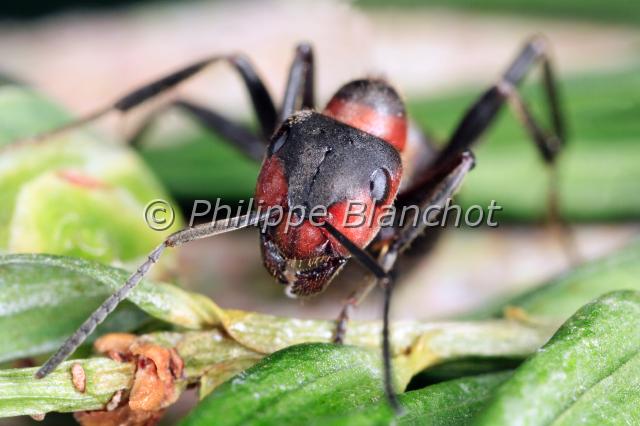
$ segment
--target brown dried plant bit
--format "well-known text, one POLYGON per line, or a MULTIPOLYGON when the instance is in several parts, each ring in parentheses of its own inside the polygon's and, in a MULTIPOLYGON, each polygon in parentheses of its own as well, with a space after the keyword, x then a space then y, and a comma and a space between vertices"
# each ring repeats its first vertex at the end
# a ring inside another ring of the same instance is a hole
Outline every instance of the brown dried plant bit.
POLYGON ((156 366, 152 361, 146 358, 141 358, 138 362, 138 367, 135 376, 129 399, 129 407, 135 411, 155 411, 162 407, 165 396, 165 387, 158 375, 156 366))
POLYGON ((78 363, 74 363, 71 368, 71 372, 72 382, 75 389, 80 392, 84 394, 86 387, 86 375, 82 365, 78 363))
POLYGON ((45 418, 45 414, 43 413, 38 413, 40 414, 36 414, 30 415, 31 418, 36 421, 43 421, 45 418))
POLYGON ((152 426, 157 425, 165 410, 155 411, 134 411, 126 404, 113 411, 101 411, 79 412, 74 413, 74 419, 83 426, 152 426))
POLYGON ((117 390, 112 397, 105 407, 106 411, 112 411, 116 409, 120 404, 124 391, 122 390, 117 390))
POLYGON ((130 347, 131 353, 138 358, 137 368, 129 399, 129 406, 134 410, 143 410, 152 411, 165 407, 176 401, 179 395, 175 388, 175 378, 182 376, 183 362, 175 350, 148 343, 137 342, 130 347))
POLYGON ((182 378, 184 367, 184 362, 175 349, 171 348, 170 351, 170 370, 174 379, 182 378))
POLYGON ((524 323, 530 323, 535 322, 529 315, 526 310, 521 307, 515 306, 506 306, 503 310, 503 315, 505 319, 512 320, 524 323))
POLYGON ((128 359, 129 349, 137 337, 133 334, 127 333, 109 333, 97 339, 94 343, 94 347, 96 352, 104 354, 117 361, 121 362, 128 359))
MULTIPOLYGON (((132 387, 129 394, 129 401, 128 405, 132 411, 157 411, 175 402, 179 396, 175 386, 175 379, 182 377, 184 366, 183 360, 173 348, 167 348, 137 339, 136 335, 125 333, 112 333, 101 337, 94 344, 96 351, 107 354, 113 359, 120 361, 129 361, 135 359, 136 363, 136 370, 132 387)), ((116 393, 108 405, 106 410, 115 410, 122 396, 116 393)))

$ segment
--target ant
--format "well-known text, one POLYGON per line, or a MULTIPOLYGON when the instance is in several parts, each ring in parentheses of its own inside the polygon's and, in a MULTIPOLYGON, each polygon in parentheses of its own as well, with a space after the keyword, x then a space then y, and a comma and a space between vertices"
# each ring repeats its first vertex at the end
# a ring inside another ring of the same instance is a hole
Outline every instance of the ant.
MULTIPOLYGON (((534 36, 526 44, 498 81, 482 94, 465 113, 445 146, 428 161, 406 156, 416 138, 411 136, 404 103, 394 88, 383 79, 362 79, 349 82, 338 90, 322 111, 314 110, 314 57, 310 44, 298 44, 290 71, 283 102, 279 110, 250 62, 242 55, 213 56, 192 64, 129 93, 111 104, 69 124, 31 139, 35 143, 58 133, 75 129, 114 111, 125 113, 215 64, 226 63, 239 73, 248 91, 259 125, 259 134, 255 134, 212 110, 183 99, 173 100, 171 106, 187 112, 208 129, 222 136, 248 156, 262 163, 256 189, 256 199, 263 205, 282 208, 285 212, 293 206, 324 206, 327 210, 318 226, 304 215, 299 225, 286 230, 283 223, 262 227, 260 234, 263 261, 266 268, 285 288, 288 295, 294 297, 310 296, 322 292, 351 256, 372 275, 344 304, 337 322, 335 341, 342 342, 351 310, 378 284, 384 289, 382 348, 384 364, 384 388, 390 405, 398 410, 399 406, 392 384, 389 333, 389 310, 393 285, 393 268, 399 256, 424 230, 425 223, 406 225, 396 222, 383 226, 376 219, 367 226, 347 227, 345 220, 349 200, 359 200, 377 219, 388 206, 418 205, 420 214, 431 206, 442 206, 452 196, 474 164, 471 147, 493 122, 504 104, 509 102, 546 163, 552 167, 565 141, 564 127, 555 80, 545 40, 534 36), (540 64, 552 132, 540 126, 516 89, 535 64, 540 64)), ((46 376, 74 351, 135 287, 167 248, 246 227, 264 224, 271 215, 259 211, 195 226, 174 233, 158 246, 120 288, 102 304, 36 373, 38 379, 46 376)), ((550 190, 549 217, 558 219, 555 191, 550 190)))

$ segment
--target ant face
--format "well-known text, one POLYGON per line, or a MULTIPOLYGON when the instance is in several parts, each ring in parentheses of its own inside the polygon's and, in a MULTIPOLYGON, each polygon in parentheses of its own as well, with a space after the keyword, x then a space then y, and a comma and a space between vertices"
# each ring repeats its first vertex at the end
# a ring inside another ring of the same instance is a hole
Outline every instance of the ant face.
POLYGON ((317 294, 323 290, 347 259, 347 252, 319 223, 326 220, 360 247, 365 247, 379 231, 378 218, 384 207, 392 204, 398 189, 402 171, 400 156, 393 146, 381 139, 319 113, 305 111, 293 115, 274 135, 258 179, 256 198, 265 207, 281 206, 286 216, 291 211, 292 221, 283 220, 277 225, 269 227, 261 235, 263 260, 268 271, 287 287, 286 292, 293 297, 317 294))

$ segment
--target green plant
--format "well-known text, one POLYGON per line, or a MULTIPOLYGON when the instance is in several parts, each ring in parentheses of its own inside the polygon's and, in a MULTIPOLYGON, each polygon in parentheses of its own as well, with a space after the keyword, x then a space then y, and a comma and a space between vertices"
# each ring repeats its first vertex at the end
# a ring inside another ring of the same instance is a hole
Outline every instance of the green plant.
MULTIPOLYGON (((173 285, 143 281, 115 316, 110 330, 133 330, 144 325, 144 332, 127 342, 128 356, 117 361, 89 356, 89 347, 79 351, 80 359, 67 361, 53 375, 41 380, 33 378, 34 368, 0 369, 0 416, 103 409, 120 389, 125 391, 120 405, 128 409, 126 394, 134 399, 141 357, 157 362, 159 372, 163 361, 148 348, 175 352, 183 364, 181 372, 169 381, 172 397, 159 400, 157 411, 169 404, 188 386, 197 385, 202 401, 183 424, 251 424, 309 423, 318 424, 383 424, 393 419, 382 392, 379 353, 379 322, 353 322, 345 346, 329 345, 334 322, 280 318, 258 313, 221 309, 208 298, 179 289, 173 285), (72 365, 80 364, 86 376, 86 391, 80 392, 73 385, 72 365)), ((476 319, 438 323, 400 322, 393 324, 394 361, 397 389, 404 389, 416 374, 445 363, 461 363, 453 380, 402 393, 400 399, 406 411, 400 424, 506 424, 518 414, 525 424, 571 424, 580 415, 594 424, 614 417, 637 420, 639 370, 635 366, 640 346, 640 284, 634 279, 640 271, 640 243, 636 243, 610 257, 582 267, 530 293, 500 305, 506 316, 495 317, 496 308, 476 315, 476 319), (465 359, 493 361, 489 371, 508 371, 477 376, 465 359), (513 363, 500 360, 526 360, 512 372, 513 363), (598 296, 612 289, 632 289, 598 296)), ((126 272, 91 261, 45 255, 10 255, 0 258, 0 354, 5 363, 29 356, 38 361, 75 328, 75 312, 83 314, 120 283, 126 272), (33 299, 34 291, 43 290, 45 281, 51 297, 33 299), (50 321, 69 315, 70 321, 50 321)), ((104 351, 105 342, 96 345, 104 351)))

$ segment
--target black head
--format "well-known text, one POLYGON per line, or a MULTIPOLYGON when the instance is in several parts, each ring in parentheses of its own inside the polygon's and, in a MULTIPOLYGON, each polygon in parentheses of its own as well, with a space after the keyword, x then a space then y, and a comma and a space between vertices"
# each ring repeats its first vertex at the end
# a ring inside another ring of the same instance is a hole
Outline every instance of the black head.
POLYGON ((316 112, 304 111, 293 116, 277 131, 272 140, 258 180, 256 198, 267 206, 281 206, 284 212, 298 213, 293 217, 304 215, 307 219, 297 226, 287 225, 286 221, 268 228, 262 235, 262 249, 265 266, 280 282, 287 285, 287 293, 293 296, 317 294, 322 291, 346 260, 347 254, 343 247, 318 224, 324 219, 358 245, 364 247, 373 239, 379 230, 377 222, 356 227, 348 226, 345 221, 349 207, 358 210, 353 203, 360 203, 367 212, 376 217, 382 207, 392 203, 397 192, 402 172, 400 156, 394 147, 382 139, 316 112), (314 221, 308 220, 308 214, 313 211, 327 213, 322 219, 316 215, 314 221))

